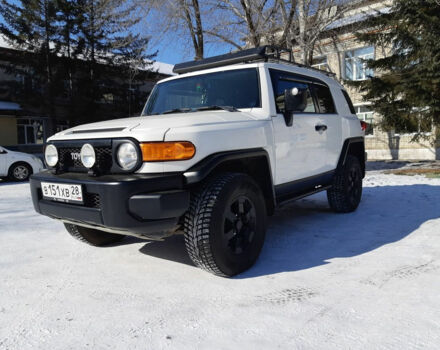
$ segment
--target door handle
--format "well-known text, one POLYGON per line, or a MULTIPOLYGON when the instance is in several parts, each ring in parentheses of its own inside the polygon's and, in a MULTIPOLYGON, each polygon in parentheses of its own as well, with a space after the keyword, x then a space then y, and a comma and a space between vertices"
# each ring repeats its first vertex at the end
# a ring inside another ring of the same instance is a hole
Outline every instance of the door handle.
POLYGON ((327 125, 324 125, 320 124, 315 126, 315 130, 319 132, 326 131, 327 129, 327 125))

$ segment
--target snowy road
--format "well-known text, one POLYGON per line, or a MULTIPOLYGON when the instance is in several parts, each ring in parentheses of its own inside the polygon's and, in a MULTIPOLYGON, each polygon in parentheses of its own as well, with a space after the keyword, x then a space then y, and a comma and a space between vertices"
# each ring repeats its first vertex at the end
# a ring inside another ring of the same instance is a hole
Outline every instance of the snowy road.
POLYGON ((330 212, 324 194, 319 194, 279 210, 271 220, 265 246, 257 264, 248 272, 233 279, 217 278, 194 267, 186 256, 182 236, 175 236, 163 242, 148 243, 132 238, 127 239, 124 245, 107 248, 92 248, 73 239, 65 232, 61 223, 34 213, 27 184, 0 183, 0 349, 240 349, 440 349, 440 179, 389 175, 371 171, 365 180, 364 197, 359 209, 354 214, 338 215, 330 212))

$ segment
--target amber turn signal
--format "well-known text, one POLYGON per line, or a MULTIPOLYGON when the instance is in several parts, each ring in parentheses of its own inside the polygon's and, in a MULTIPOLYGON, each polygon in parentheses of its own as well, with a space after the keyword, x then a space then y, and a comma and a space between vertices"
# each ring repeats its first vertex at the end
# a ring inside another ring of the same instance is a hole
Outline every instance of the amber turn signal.
POLYGON ((142 157, 144 162, 162 161, 185 160, 190 159, 194 156, 196 151, 194 146, 191 142, 184 141, 180 142, 159 142, 141 143, 140 145, 142 153, 142 157))

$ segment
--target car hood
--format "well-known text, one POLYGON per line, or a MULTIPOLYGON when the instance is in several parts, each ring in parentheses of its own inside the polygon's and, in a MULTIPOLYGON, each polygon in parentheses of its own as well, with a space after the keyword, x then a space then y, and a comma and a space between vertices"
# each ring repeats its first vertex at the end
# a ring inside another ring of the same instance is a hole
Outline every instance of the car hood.
POLYGON ((13 151, 12 151, 8 149, 7 150, 10 162, 11 161, 21 161, 19 160, 26 161, 39 161, 39 159, 37 156, 30 154, 21 152, 13 151))
POLYGON ((65 130, 53 136, 47 141, 85 139, 133 137, 140 141, 162 141, 167 131, 172 128, 186 127, 191 126, 246 122, 258 119, 251 114, 246 112, 208 111, 199 112, 181 113, 150 116, 120 119, 87 124, 65 130))

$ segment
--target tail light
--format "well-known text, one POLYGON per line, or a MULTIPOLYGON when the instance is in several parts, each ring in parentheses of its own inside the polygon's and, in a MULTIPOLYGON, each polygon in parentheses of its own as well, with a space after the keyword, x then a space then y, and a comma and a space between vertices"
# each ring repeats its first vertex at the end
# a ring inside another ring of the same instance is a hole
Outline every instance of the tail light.
POLYGON ((367 129, 368 125, 369 124, 364 121, 360 121, 361 127, 361 129, 365 132, 367 129))

